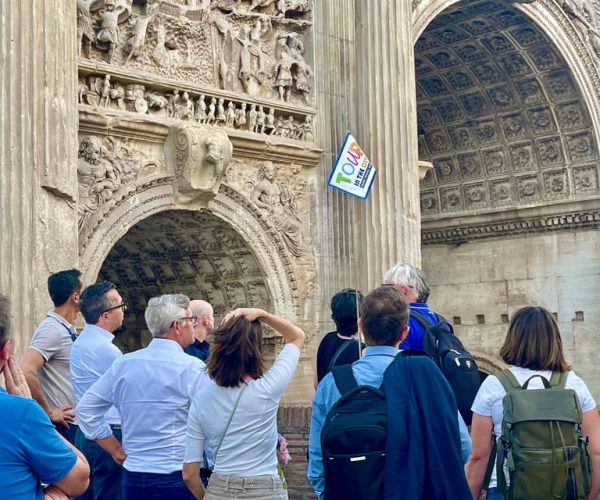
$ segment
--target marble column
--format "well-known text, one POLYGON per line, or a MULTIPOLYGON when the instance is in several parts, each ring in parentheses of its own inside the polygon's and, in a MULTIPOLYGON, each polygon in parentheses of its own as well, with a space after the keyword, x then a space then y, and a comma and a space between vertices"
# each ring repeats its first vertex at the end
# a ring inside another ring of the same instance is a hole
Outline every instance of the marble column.
POLYGON ((58 270, 77 266, 77 213, 75 204, 77 197, 77 69, 76 46, 76 6, 74 0, 1 0, 0 6, 0 292, 10 296, 15 323, 17 352, 27 344, 35 326, 51 305, 44 285, 49 274, 58 270))
POLYGON ((355 136, 377 170, 378 175, 369 200, 359 203, 360 218, 355 222, 360 232, 359 262, 362 286, 368 290, 381 283, 383 272, 396 261, 406 261, 420 266, 419 170, 418 162, 416 111, 416 96, 410 1, 355 0, 356 44, 356 113, 355 136))

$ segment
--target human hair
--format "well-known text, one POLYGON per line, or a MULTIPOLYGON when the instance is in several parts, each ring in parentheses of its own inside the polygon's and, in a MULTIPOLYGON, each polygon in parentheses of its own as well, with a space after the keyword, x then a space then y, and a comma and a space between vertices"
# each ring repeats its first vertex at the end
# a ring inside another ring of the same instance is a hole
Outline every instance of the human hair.
POLYGON ((409 316, 409 307, 403 295, 394 288, 387 286, 381 286, 368 294, 363 301, 360 309, 360 313, 362 324, 362 330, 368 345, 378 345, 393 346, 399 341, 402 331, 406 328, 409 316))
POLYGON ((337 332, 345 336, 349 336, 355 334, 358 330, 357 320, 358 316, 358 308, 365 298, 360 291, 352 288, 345 288, 334 295, 331 300, 331 307, 332 319, 336 326, 337 332))
POLYGON ((72 293, 76 292, 81 289, 81 279, 80 281, 81 272, 76 269, 72 269, 68 270, 64 270, 50 275, 47 282, 49 295, 55 307, 63 306, 67 301, 72 293))
POLYGON ((399 262, 387 270, 384 276, 384 284, 388 284, 396 286, 401 285, 412 287, 417 291, 417 302, 427 303, 430 293, 430 289, 426 282, 424 274, 420 268, 407 263, 401 263, 399 262))
POLYGON ((116 285, 110 281, 104 281, 88 286, 82 293, 80 299, 80 310, 86 322, 87 323, 93 325, 97 324, 102 313, 113 306, 112 299, 105 294, 111 290, 116 289, 116 285))
POLYGON ((500 350, 500 355, 507 364, 519 367, 535 370, 548 370, 562 372, 569 371, 571 368, 566 361, 563 351, 562 342, 557 322, 554 318, 545 308, 528 306, 518 310, 511 319, 505 340, 500 350))
POLYGON ((207 368, 210 378, 218 385, 222 387, 236 387, 243 383, 245 377, 249 376, 254 379, 260 378, 265 371, 262 353, 262 327, 259 321, 248 321, 244 317, 239 316, 218 327, 214 334, 209 357, 207 361, 207 368))
POLYGON ((165 337, 174 321, 178 321, 185 316, 186 311, 189 307, 190 300, 186 295, 180 294, 166 294, 161 296, 151 298, 148 302, 145 314, 145 320, 149 330, 154 338, 160 338, 165 337))
POLYGON ((0 294, 0 347, 4 345, 6 342, 12 338, 12 328, 13 324, 12 319, 10 312, 10 302, 7 296, 0 294))

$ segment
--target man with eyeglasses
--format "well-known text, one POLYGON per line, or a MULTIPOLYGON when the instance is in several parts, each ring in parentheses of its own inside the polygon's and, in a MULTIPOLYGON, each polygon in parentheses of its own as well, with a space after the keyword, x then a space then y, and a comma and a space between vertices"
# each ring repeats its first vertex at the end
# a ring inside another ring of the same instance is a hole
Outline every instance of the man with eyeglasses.
POLYGON ((49 416, 57 431, 73 444, 77 428, 73 409, 75 398, 70 378, 69 360, 72 344, 76 337, 74 325, 79 309, 79 301, 83 287, 80 270, 72 269, 57 272, 49 276, 47 283, 49 294, 55 308, 48 312, 35 331, 28 347, 24 352, 21 362, 21 368, 25 376, 33 397, 49 416))
POLYGON ((119 463, 123 464, 123 499, 154 498, 159 490, 161 498, 188 500, 192 497, 182 477, 188 411, 192 397, 208 383, 204 362, 183 352, 183 348, 194 342, 193 325, 198 319, 191 313, 189 297, 179 294, 170 294, 150 299, 145 312, 145 320, 153 339, 146 348, 124 355, 115 361, 105 374, 86 392, 76 408, 76 412, 83 434, 93 439, 119 463), (123 447, 115 437, 106 416, 113 404, 121 415, 123 447))
MULTIPOLYGON (((113 344, 114 337, 113 332, 122 326, 126 307, 113 282, 104 281, 87 287, 81 295, 80 306, 86 325, 72 346, 70 365, 71 379, 77 402, 81 400, 85 392, 111 367, 114 361, 122 356, 120 349, 113 344)), ((91 471, 90 486, 81 499, 101 499, 108 498, 117 500, 121 499, 122 481, 122 467, 103 449, 92 439, 88 439, 79 428, 75 438, 75 444, 84 454, 89 462, 91 471)), ((118 441, 121 442, 121 418, 114 405, 108 411, 105 417, 118 441)))

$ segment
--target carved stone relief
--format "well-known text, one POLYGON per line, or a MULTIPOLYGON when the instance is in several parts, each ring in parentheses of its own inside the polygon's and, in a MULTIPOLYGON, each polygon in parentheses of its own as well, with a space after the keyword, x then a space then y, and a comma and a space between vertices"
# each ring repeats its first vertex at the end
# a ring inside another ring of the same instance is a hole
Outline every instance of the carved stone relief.
POLYGON ((301 207, 307 207, 307 180, 301 175, 301 169, 292 165, 291 169, 282 165, 276 165, 271 161, 259 161, 250 166, 234 160, 227 171, 226 180, 227 184, 244 194, 258 208, 258 213, 272 224, 281 237, 287 250, 293 257, 301 257, 306 254, 309 243, 305 235, 307 233, 306 220, 302 216, 301 207), (284 175, 285 170, 288 174, 284 175))
MULTIPOLYGON (((553 46, 547 34, 524 13, 508 4, 482 1, 451 4, 426 27, 414 45, 417 74, 417 109, 420 160, 431 162, 435 168, 421 182, 421 214, 426 222, 428 218, 464 216, 476 209, 479 213, 498 211, 521 206, 540 206, 549 201, 566 200, 599 192, 597 169, 591 166, 598 160, 598 147, 586 101, 559 49, 553 46)), ((571 14, 579 23, 583 17, 586 32, 592 43, 590 4, 570 6, 580 12, 571 14)))
POLYGON ((83 138, 80 143, 78 155, 78 165, 79 201, 78 205, 79 217, 79 225, 80 231, 92 214, 110 210, 118 200, 132 193, 135 189, 134 183, 140 174, 144 175, 148 169, 157 168, 157 162, 147 157, 145 153, 131 147, 125 140, 113 137, 101 138, 91 135, 83 138))
POLYGON ((256 97, 264 97, 306 105, 312 101, 313 89, 313 73, 307 47, 310 43, 311 15, 312 5, 310 0, 220 0, 216 1, 132 0, 77 0, 77 32, 81 56, 131 70, 149 72, 164 77, 211 86, 256 97))
POLYGON ((88 75, 79 79, 79 102, 100 109, 111 109, 152 116, 172 118, 176 120, 187 121, 244 131, 262 135, 308 142, 313 143, 315 139, 313 125, 313 116, 309 114, 286 114, 272 107, 253 104, 238 100, 213 97, 205 94, 197 94, 175 89, 171 91, 154 90, 142 84, 121 83, 110 76, 88 75))
POLYGON ((173 185, 175 202, 182 204, 200 204, 204 206, 216 196, 232 155, 233 147, 226 133, 222 130, 216 130, 201 126, 193 125, 188 125, 171 129, 165 148, 169 164, 175 167, 175 177, 173 185))

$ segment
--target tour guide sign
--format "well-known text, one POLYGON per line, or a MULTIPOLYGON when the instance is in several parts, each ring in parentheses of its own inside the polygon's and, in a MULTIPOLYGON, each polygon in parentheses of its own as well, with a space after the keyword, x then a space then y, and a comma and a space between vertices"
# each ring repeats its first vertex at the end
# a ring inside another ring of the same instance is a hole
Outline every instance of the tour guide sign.
POLYGON ((350 132, 348 132, 338 155, 332 171, 329 178, 328 185, 334 188, 359 198, 363 199, 367 199, 375 178, 376 172, 374 168, 350 132))

